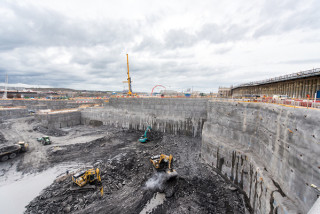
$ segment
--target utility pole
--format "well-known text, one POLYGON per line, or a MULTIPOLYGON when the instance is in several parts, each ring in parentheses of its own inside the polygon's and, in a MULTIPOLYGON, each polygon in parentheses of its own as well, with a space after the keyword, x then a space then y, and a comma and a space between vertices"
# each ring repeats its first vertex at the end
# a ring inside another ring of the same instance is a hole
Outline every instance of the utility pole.
POLYGON ((6 77, 5 82, 5 87, 3 97, 3 99, 7 99, 7 92, 8 78, 8 74, 6 74, 6 75, 5 79, 6 77))

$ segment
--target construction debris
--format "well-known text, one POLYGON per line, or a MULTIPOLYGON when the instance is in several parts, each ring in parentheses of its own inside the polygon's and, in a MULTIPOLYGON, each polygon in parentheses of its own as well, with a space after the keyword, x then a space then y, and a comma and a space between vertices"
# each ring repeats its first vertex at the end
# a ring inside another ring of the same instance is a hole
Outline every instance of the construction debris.
POLYGON ((33 131, 37 131, 45 135, 58 137, 62 136, 66 136, 68 133, 68 132, 58 129, 49 129, 42 126, 35 126, 34 128, 33 126, 33 131))

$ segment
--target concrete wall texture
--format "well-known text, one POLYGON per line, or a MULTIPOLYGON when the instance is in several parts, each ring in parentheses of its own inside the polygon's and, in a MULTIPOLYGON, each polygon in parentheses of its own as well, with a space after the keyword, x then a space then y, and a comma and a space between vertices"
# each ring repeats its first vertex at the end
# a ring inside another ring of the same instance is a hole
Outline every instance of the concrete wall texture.
POLYGON ((54 110, 70 108, 75 108, 79 107, 79 106, 84 103, 78 103, 69 101, 59 100, 0 100, 0 106, 26 106, 27 109, 31 110, 46 109, 50 109, 54 110))
POLYGON ((50 114, 38 114, 35 116, 38 121, 40 121, 43 126, 49 128, 60 128, 69 127, 82 124, 81 123, 81 115, 80 111, 75 111, 71 112, 67 112, 50 114))
POLYGON ((175 134, 182 134, 192 136, 201 136, 201 132, 203 124, 206 119, 207 111, 207 99, 175 99, 165 98, 161 99, 155 98, 111 98, 104 108, 89 108, 82 111, 81 114, 83 123, 89 124, 90 120, 97 120, 101 121, 105 124, 113 125, 119 127, 129 128, 139 130, 146 130, 147 124, 151 125, 154 130, 175 134))
POLYGON ((86 109, 81 112, 82 122, 88 124, 93 120, 101 121, 105 124, 139 130, 144 130, 147 122, 156 130, 174 134, 184 134, 192 136, 202 136, 202 159, 225 175, 245 192, 254 213, 306 213, 317 199, 317 193, 307 185, 314 184, 320 187, 320 160, 318 156, 320 152, 320 110, 286 107, 272 104, 227 102, 215 102, 199 99, 137 99, 133 98, 127 99, 110 99, 110 103, 103 108, 94 108, 86 109))
POLYGON ((214 166, 245 191, 255 213, 306 213, 317 199, 317 194, 308 184, 320 185, 320 129, 319 125, 320 117, 320 110, 293 108, 269 104, 243 103, 217 102, 208 102, 208 116, 202 131, 202 158, 209 164, 214 166))
POLYGON ((0 110, 0 121, 9 119, 16 118, 24 117, 28 116, 28 110, 23 108, 19 109, 6 109, 0 110))

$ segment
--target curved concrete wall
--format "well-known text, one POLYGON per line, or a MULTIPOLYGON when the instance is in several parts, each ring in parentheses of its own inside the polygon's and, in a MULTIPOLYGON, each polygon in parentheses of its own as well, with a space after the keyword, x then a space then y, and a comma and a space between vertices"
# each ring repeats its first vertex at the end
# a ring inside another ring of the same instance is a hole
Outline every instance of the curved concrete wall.
POLYGON ((208 103, 208 116, 202 131, 202 158, 209 164, 215 167, 246 192, 251 205, 255 213, 306 213, 317 199, 317 194, 307 185, 314 184, 320 186, 320 161, 319 157, 320 151, 320 111, 309 109, 297 109, 277 105, 248 103, 212 102, 208 103))

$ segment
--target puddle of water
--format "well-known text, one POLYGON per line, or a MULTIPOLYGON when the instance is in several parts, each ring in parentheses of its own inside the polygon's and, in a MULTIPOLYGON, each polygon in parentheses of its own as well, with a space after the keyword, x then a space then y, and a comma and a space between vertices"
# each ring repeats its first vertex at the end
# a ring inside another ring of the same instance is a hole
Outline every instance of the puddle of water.
POLYGON ((152 199, 146 204, 144 208, 140 213, 141 214, 146 214, 151 213, 153 209, 154 209, 158 206, 164 203, 165 199, 165 194, 163 193, 158 193, 158 192, 154 194, 152 199))
MULTIPOLYGON (((75 166, 60 165, 37 174, 30 174, 19 176, 20 180, 11 179, 6 181, 0 185, 0 213, 13 214, 23 213, 25 210, 25 206, 32 200, 37 196, 38 196, 41 191, 52 183, 59 175, 63 174, 67 170, 74 169, 75 166)), ((11 175, 17 175, 17 172, 12 172, 11 175)))

